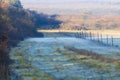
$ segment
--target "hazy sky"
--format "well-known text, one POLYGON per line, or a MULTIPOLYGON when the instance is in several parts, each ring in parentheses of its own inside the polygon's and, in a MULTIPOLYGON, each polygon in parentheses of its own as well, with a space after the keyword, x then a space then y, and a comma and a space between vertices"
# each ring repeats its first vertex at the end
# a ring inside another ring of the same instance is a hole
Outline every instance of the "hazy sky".
POLYGON ((24 7, 25 8, 27 8, 39 11, 45 13, 49 14, 53 14, 68 13, 80 13, 82 11, 93 9, 99 10, 100 9, 104 9, 102 8, 107 9, 109 8, 110 9, 116 8, 114 9, 120 8, 120 0, 21 0, 22 4, 24 7))

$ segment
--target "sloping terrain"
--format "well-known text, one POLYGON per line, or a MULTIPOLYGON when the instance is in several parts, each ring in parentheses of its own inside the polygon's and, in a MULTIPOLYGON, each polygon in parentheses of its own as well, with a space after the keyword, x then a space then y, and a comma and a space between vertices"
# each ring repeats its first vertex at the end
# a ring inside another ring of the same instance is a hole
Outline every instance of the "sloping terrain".
POLYGON ((119 72, 120 70, 119 66, 116 61, 116 63, 109 63, 105 61, 102 61, 98 59, 92 58, 91 56, 83 55, 85 54, 82 55, 79 53, 66 49, 65 46, 73 47, 79 49, 86 49, 86 50, 98 53, 103 56, 108 57, 106 58, 116 59, 118 62, 120 58, 119 55, 118 57, 120 50, 112 47, 106 47, 90 41, 81 39, 71 38, 66 38, 60 37, 62 38, 36 38, 28 39, 22 42, 18 45, 18 47, 12 49, 11 52, 10 57, 11 55, 11 59, 15 60, 15 63, 12 65, 11 66, 12 71, 19 75, 19 77, 23 80, 29 79, 30 80, 62 80, 84 80, 88 79, 103 80, 111 80, 109 79, 115 80, 119 80, 120 78, 119 76, 120 74, 119 72), (38 70, 37 71, 37 72, 34 71, 38 70))

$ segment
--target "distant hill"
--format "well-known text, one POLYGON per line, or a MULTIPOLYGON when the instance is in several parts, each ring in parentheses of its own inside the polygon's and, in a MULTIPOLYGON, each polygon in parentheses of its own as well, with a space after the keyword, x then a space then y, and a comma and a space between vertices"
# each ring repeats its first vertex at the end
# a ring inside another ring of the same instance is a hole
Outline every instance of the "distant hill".
MULTIPOLYGON (((28 8, 32 10, 36 10, 36 11, 45 13, 51 15, 56 14, 54 15, 59 15, 56 19, 62 22, 61 27, 59 28, 64 29, 120 29, 120 0, 28 0, 30 1, 21 0, 24 8, 28 8)), ((50 28, 52 27, 50 26, 49 26, 50 28)))
POLYGON ((61 22, 61 27, 59 28, 64 29, 71 29, 69 30, 73 29, 71 30, 76 29, 90 30, 94 30, 109 29, 120 29, 120 16, 118 15, 93 15, 82 13, 84 14, 74 15, 59 15, 57 18, 57 20, 59 20, 63 22, 62 24, 61 22))

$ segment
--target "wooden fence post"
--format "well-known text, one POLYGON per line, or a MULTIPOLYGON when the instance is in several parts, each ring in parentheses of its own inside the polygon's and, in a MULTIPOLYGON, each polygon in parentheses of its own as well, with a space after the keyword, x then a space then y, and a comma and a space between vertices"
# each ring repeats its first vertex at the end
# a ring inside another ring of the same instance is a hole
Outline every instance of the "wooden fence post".
POLYGON ((85 39, 85 33, 83 31, 83 39, 85 39))
POLYGON ((86 31, 86 40, 88 37, 88 33, 86 31))
POLYGON ((81 34, 82 36, 81 32, 79 32, 80 36, 81 39, 81 34))
POLYGON ((114 45, 113 40, 113 36, 111 36, 112 47, 114 45))
POLYGON ((95 37, 93 32, 92 35, 92 40, 95 40, 95 37))
POLYGON ((81 38, 81 32, 79 32, 79 38, 81 38))
POLYGON ((108 40, 108 34, 107 37, 107 45, 109 45, 108 42, 109 38, 108 40))
POLYGON ((83 32, 82 30, 81 37, 82 39, 83 37, 83 32))
POLYGON ((100 41, 99 38, 99 33, 97 33, 98 41, 99 42, 100 41))
POLYGON ((77 38, 80 38, 79 32, 77 32, 77 38))
POLYGON ((92 40, 92 35, 90 31, 90 40, 92 40))
POLYGON ((100 37, 101 37, 101 42, 103 42, 102 35, 102 33, 100 37))
POLYGON ((86 38, 86 32, 84 34, 85 36, 85 40, 86 38))

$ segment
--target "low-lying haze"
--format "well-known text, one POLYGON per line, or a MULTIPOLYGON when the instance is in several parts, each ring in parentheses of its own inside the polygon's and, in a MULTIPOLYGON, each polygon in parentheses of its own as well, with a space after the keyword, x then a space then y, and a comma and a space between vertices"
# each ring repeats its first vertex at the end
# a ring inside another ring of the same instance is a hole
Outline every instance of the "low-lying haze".
POLYGON ((48 14, 78 14, 84 12, 94 14, 105 14, 105 13, 109 14, 113 13, 115 14, 119 14, 120 6, 120 0, 21 0, 22 4, 23 4, 24 8, 33 10, 37 10, 38 12, 42 12, 48 14))

